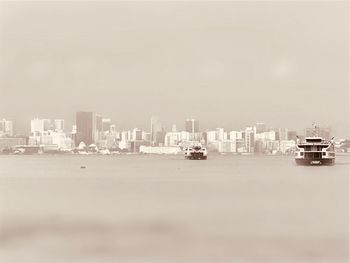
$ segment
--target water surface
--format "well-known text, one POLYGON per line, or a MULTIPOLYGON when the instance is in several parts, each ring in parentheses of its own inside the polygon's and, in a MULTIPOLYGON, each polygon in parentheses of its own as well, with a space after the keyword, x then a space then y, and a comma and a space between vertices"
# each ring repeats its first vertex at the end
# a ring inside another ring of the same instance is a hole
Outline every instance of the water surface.
POLYGON ((246 263, 250 262, 337 263, 348 262, 348 218, 349 176, 350 158, 340 155, 335 166, 304 167, 295 165, 291 157, 267 156, 229 156, 213 155, 206 161, 188 161, 179 156, 124 155, 114 156, 0 156, 0 220, 1 224, 0 253, 3 262, 68 263, 85 262, 148 262, 178 262, 223 262, 246 263))

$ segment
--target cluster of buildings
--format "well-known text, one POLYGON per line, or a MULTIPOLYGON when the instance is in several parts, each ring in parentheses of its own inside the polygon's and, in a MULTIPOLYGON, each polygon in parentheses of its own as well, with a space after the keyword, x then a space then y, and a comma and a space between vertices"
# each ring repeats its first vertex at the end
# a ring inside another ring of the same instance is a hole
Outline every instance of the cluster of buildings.
MULTIPOLYGON (((184 129, 180 130, 173 124, 171 131, 166 131, 157 117, 151 117, 149 132, 139 128, 125 131, 119 130, 110 118, 106 118, 92 112, 77 112, 75 123, 68 133, 63 119, 44 119, 36 118, 30 121, 30 134, 26 136, 15 136, 13 122, 4 119, 0 121, 0 151, 8 150, 20 145, 25 145, 33 147, 39 147, 44 152, 56 151, 65 152, 96 152, 101 151, 157 153, 178 153, 183 148, 195 142, 200 142, 207 147, 208 151, 224 153, 253 153, 276 154, 288 154, 293 151, 296 142, 297 132, 283 128, 269 128, 263 123, 257 123, 253 126, 241 130, 227 131, 223 128, 217 128, 213 130, 200 131, 199 120, 191 119, 185 120, 184 129)), ((329 140, 331 131, 327 128, 319 128, 319 135, 329 140)), ((305 129, 305 136, 312 136, 313 129, 305 129)))

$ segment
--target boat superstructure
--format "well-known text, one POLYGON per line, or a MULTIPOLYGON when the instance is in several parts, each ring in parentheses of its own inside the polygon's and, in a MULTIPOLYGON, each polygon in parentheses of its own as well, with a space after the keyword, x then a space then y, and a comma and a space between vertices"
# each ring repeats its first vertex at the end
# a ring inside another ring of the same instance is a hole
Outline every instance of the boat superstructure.
POLYGON ((204 147, 199 143, 198 143, 188 147, 184 148, 185 157, 186 159, 195 160, 206 160, 207 158, 208 153, 206 148, 204 147))
POLYGON ((335 150, 333 138, 329 141, 328 141, 321 137, 317 136, 317 129, 315 125, 315 131, 314 136, 307 137, 302 142, 298 137, 297 141, 295 155, 295 160, 298 165, 333 165, 335 161, 335 150))

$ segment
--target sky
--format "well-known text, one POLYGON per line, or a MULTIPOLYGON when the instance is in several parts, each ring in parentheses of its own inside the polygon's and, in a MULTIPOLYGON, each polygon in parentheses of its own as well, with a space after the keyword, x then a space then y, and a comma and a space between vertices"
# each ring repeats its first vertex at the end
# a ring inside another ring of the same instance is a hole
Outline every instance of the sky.
POLYGON ((94 111, 112 119, 119 129, 140 128, 149 129, 151 116, 156 115, 169 130, 173 123, 183 129, 185 118, 198 118, 202 129, 221 127, 228 129, 241 129, 258 122, 265 122, 267 126, 288 128, 298 130, 311 126, 314 121, 324 126, 331 126, 336 136, 349 138, 349 5, 347 1, 281 1, 181 2, 138 1, 127 2, 99 1, 30 2, 17 1, 13 2, 0 2, 0 118, 14 119, 18 130, 28 129, 31 118, 64 118, 68 127, 75 122, 75 111, 94 111))

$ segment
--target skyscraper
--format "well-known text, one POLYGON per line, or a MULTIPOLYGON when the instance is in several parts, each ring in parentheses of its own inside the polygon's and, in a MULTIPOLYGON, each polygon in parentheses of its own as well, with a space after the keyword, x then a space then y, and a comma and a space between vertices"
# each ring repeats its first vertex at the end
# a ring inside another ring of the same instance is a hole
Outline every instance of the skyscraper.
POLYGON ((103 118, 102 121, 102 131, 105 132, 109 132, 111 129, 111 119, 109 118, 103 118))
POLYGON ((103 128, 103 119, 101 115, 97 114, 95 115, 96 121, 96 131, 101 132, 103 128))
POLYGON ((3 119, 1 120, 0 121, 0 135, 13 136, 13 122, 9 120, 3 119))
POLYGON ((134 141, 138 141, 142 140, 142 130, 137 128, 134 128, 132 132, 132 140, 134 141))
POLYGON ((278 138, 280 141, 287 140, 288 140, 288 129, 286 128, 279 128, 278 131, 278 138))
POLYGON ((190 133, 198 133, 199 131, 199 121, 195 119, 187 119, 185 122, 185 131, 189 132, 190 133))
POLYGON ((162 126, 158 118, 154 116, 152 116, 151 119, 151 139, 152 143, 155 143, 157 140, 157 134, 162 131, 162 126))
POLYGON ((31 121, 31 133, 35 134, 36 133, 41 134, 46 131, 49 131, 51 128, 51 120, 47 119, 42 119, 36 118, 32 120, 31 121))
POLYGON ((247 127, 245 131, 245 144, 246 152, 254 152, 255 140, 254 136, 255 132, 255 128, 251 127, 247 127))
POLYGON ((63 131, 64 129, 64 120, 62 119, 58 119, 54 120, 54 130, 57 131, 63 131))
POLYGON ((76 146, 81 142, 84 142, 87 146, 95 142, 94 139, 95 139, 96 127, 96 120, 94 114, 91 112, 77 112, 76 115, 76 124, 77 128, 76 141, 75 140, 76 146))

